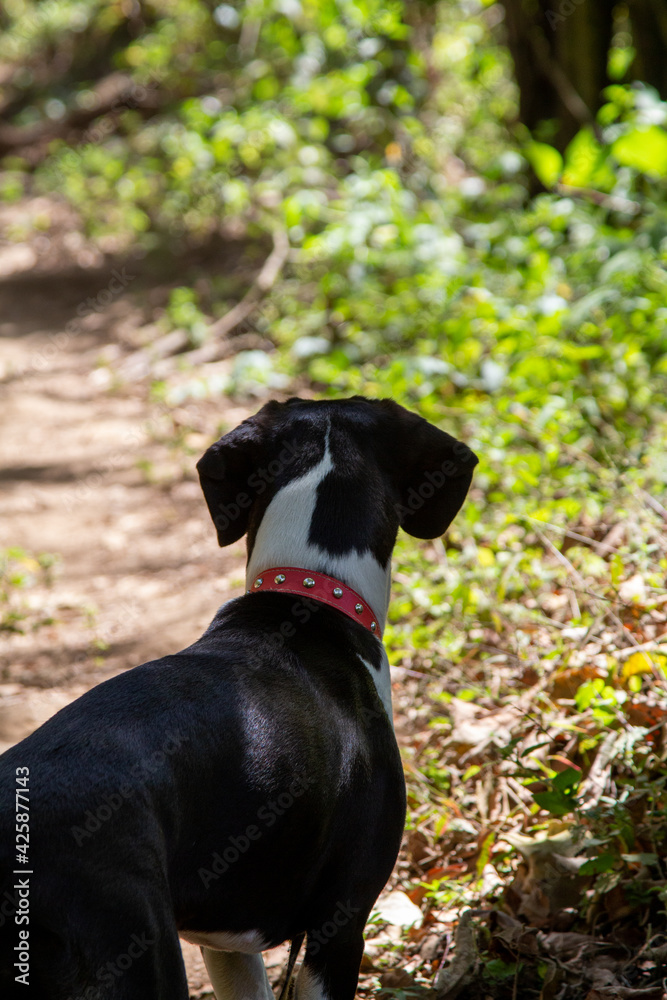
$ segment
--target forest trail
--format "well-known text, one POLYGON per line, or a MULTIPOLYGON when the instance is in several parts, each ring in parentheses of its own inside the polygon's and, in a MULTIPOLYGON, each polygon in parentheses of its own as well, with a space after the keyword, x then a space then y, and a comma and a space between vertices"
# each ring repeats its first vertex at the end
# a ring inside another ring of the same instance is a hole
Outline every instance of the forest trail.
MULTIPOLYGON (((0 750, 21 739, 60 708, 100 681, 146 660, 177 651, 199 637, 222 602, 243 591, 244 543, 220 551, 198 483, 194 464, 223 424, 229 428, 249 414, 226 399, 171 408, 148 401, 145 384, 125 384, 110 392, 108 360, 123 351, 141 317, 129 291, 103 306, 101 293, 114 277, 102 269, 24 272, 20 255, 6 245, 0 254, 0 550, 23 550, 12 564, 26 578, 26 586, 10 588, 0 610, 0 750), (34 558, 46 552, 59 555, 52 571, 45 575, 34 558), (79 321, 77 311, 92 295, 102 307, 79 321)), ((192 997, 213 996, 197 947, 183 944, 192 997)), ((271 976, 279 975, 285 951, 280 948, 267 956, 271 976)))

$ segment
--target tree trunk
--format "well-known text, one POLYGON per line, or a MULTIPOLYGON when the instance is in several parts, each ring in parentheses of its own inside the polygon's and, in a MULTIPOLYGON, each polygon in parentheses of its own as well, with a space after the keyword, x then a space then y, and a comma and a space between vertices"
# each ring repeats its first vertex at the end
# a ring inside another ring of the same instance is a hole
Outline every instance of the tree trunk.
MULTIPOLYGON (((607 75, 607 58, 612 37, 614 0, 504 0, 509 47, 515 66, 517 82, 520 90, 520 119, 527 127, 562 151, 582 126, 593 122, 602 101, 601 92, 609 82, 607 75)), ((651 0, 636 0, 650 5, 651 0)))
POLYGON ((663 100, 667 100, 667 5, 664 0, 630 0, 628 9, 636 55, 632 68, 634 77, 653 86, 659 93, 663 100))

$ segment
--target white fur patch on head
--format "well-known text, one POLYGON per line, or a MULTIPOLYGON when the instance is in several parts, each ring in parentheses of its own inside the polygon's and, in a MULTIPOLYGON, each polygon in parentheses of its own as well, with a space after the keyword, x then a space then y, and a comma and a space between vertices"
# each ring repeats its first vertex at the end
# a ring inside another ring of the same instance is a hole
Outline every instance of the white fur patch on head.
POLYGON ((256 536, 253 550, 247 569, 247 586, 261 571, 272 566, 287 565, 315 569, 303 561, 314 547, 308 542, 309 531, 317 499, 317 487, 322 480, 334 467, 329 450, 328 437, 323 459, 302 477, 292 480, 273 497, 263 517, 256 536), (293 560, 290 564, 284 560, 287 554, 293 560))
POLYGON ((247 568, 246 587, 250 589, 255 578, 268 568, 282 566, 292 566, 333 576, 354 589, 369 605, 377 617, 380 628, 384 627, 389 599, 391 559, 382 567, 370 551, 361 554, 355 550, 340 556, 335 556, 309 541, 310 528, 317 501, 317 486, 335 467, 329 450, 328 431, 323 459, 305 475, 291 481, 273 497, 261 521, 247 568))

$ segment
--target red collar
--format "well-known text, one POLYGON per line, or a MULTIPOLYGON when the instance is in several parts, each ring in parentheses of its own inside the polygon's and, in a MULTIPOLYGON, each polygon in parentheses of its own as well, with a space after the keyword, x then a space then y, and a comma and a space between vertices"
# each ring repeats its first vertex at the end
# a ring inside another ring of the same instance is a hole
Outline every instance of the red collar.
POLYGON ((263 571, 260 575, 256 576, 248 592, 266 591, 283 592, 311 598, 335 608, 361 624, 377 637, 381 637, 381 630, 377 618, 366 601, 347 585, 333 577, 327 575, 293 567, 274 567, 263 571))

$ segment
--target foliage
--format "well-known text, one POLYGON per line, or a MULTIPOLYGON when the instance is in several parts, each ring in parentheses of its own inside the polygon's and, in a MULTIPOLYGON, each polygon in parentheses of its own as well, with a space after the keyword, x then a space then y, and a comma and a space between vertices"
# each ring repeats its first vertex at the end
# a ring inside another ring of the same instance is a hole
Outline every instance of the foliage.
MULTIPOLYGON (((650 88, 624 80, 620 62, 596 122, 578 132, 563 155, 516 124, 516 91, 502 37, 502 8, 492 0, 381 3, 377 0, 266 0, 213 6, 200 0, 152 0, 139 4, 9 0, 4 10, 5 42, 15 61, 9 100, 16 129, 46 128, 43 156, 14 150, 5 158, 0 190, 8 202, 34 192, 65 198, 78 209, 86 234, 109 254, 226 245, 224 276, 210 264, 205 291, 181 273, 161 318, 162 328, 185 331, 182 351, 210 344, 208 324, 238 303, 270 249, 270 235, 286 232, 291 247, 277 281, 234 334, 252 334, 258 342, 220 365, 175 366, 152 387, 171 406, 223 392, 245 403, 287 390, 329 395, 391 396, 464 438, 482 457, 470 498, 443 544, 399 543, 388 642, 404 729, 411 830, 399 880, 425 908, 425 928, 438 929, 439 914, 469 901, 530 898, 517 866, 517 830, 532 841, 552 837, 559 858, 565 829, 583 879, 571 926, 603 933, 644 913, 664 932, 663 868, 667 831, 663 730, 666 714, 664 489, 667 478, 667 107, 650 88), (75 111, 95 106, 99 74, 124 74, 120 99, 71 138, 75 111), (68 53, 65 71, 42 72, 55 48, 68 53), (531 169, 543 186, 531 196, 531 169)), ((489 932, 486 974, 497 996, 511 996, 524 965, 489 932)), ((548 930, 559 920, 546 878, 544 910, 520 918, 548 930)), ((420 960, 416 934, 407 945, 420 972, 434 971, 441 957, 420 960)), ((539 993, 548 963, 532 967, 539 993)))
POLYGON ((33 607, 25 591, 37 585, 50 586, 52 582, 53 569, 58 557, 49 553, 44 553, 34 556, 19 548, 11 548, 0 552, 0 632, 22 633, 28 630, 34 631, 45 625, 51 624, 53 619, 48 615, 44 616, 42 606, 33 607))

